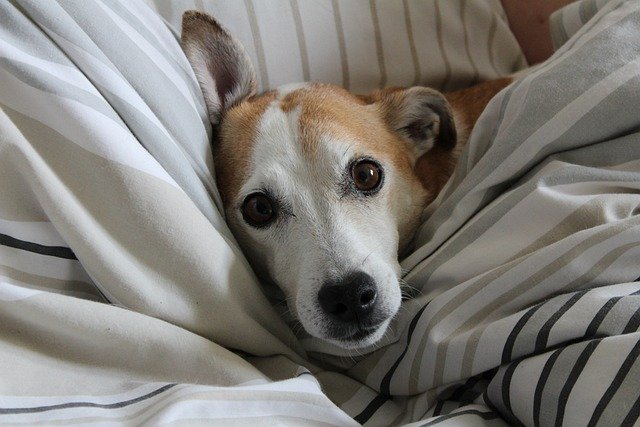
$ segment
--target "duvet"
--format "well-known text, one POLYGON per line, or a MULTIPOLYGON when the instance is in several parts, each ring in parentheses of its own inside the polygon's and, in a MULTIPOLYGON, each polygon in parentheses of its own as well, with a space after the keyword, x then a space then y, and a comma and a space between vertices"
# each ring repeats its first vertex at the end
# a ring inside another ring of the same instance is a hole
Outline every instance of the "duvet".
POLYGON ((405 302, 389 333, 375 350, 350 354, 294 332, 280 319, 226 226, 221 211, 210 147, 211 133, 200 89, 174 35, 146 4, 127 0, 53 1, 8 0, 0 3, 0 424, 166 424, 497 425, 633 425, 640 416, 640 92, 640 2, 583 0, 555 14, 552 25, 557 50, 554 56, 492 99, 475 128, 453 178, 425 213, 413 253, 403 260, 404 279, 417 293, 405 302))

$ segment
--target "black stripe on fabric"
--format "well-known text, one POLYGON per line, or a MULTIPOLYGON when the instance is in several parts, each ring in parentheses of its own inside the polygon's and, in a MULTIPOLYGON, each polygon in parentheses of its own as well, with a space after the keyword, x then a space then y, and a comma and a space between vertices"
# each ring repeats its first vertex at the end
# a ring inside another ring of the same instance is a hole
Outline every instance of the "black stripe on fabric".
POLYGON ((528 321, 543 304, 538 304, 528 310, 518 321, 510 333, 505 343, 503 350, 502 356, 502 360, 501 364, 505 364, 511 361, 513 349, 517 338, 519 334, 522 330, 528 321))
POLYGON ((113 303, 102 291, 99 287, 95 285, 95 282, 93 285, 94 289, 98 292, 105 302, 109 304, 113 304, 113 303))
POLYGON ((381 382, 380 391, 384 394, 388 396, 390 395, 390 383, 393 376, 395 372, 408 350, 412 337, 415 328, 422 314, 428 305, 428 303, 418 311, 412 320, 408 330, 408 335, 407 342, 404 349, 401 354, 396 361, 392 366, 384 377, 381 382))
MULTIPOLYGON (((491 400, 488 395, 488 388, 487 388, 482 395, 482 402, 493 412, 497 414, 501 414, 499 410, 494 404, 491 400)), ((497 376, 497 371, 496 374, 497 376)))
POLYGON ((595 336, 599 327, 606 317, 609 312, 622 297, 614 297, 610 299, 605 303, 594 317, 587 328, 583 338, 590 338, 595 336))
POLYGON ((23 241, 7 235, 0 233, 0 245, 11 247, 43 255, 52 256, 65 259, 76 260, 78 259, 70 248, 58 246, 47 246, 31 242, 23 241))
POLYGON ((508 417, 507 421, 513 425, 516 424, 521 424, 517 418, 514 414, 512 410, 510 398, 510 387, 511 383, 514 373, 518 366, 520 362, 525 359, 522 359, 510 364, 506 369, 502 379, 501 390, 502 398, 502 402, 505 409, 505 413, 501 414, 508 417))
POLYGON ((571 371, 559 395, 556 416, 555 426, 562 426, 566 407, 569 396, 574 386, 591 356, 600 342, 602 340, 598 339, 589 342, 585 347, 578 358, 571 371))
POLYGON ((556 361, 563 349, 562 348, 553 352, 545 364, 537 383, 534 395, 533 413, 534 423, 536 427, 540 426, 540 413, 542 396, 545 386, 550 374, 553 367, 556 361))
POLYGON ((457 392, 455 397, 457 401, 464 405, 469 404, 482 394, 482 384, 480 384, 483 378, 477 377, 472 377, 476 379, 473 384, 463 390, 459 396, 457 392), (478 388, 478 383, 480 385, 478 388))
POLYGON ((379 395, 373 399, 361 413, 354 417, 354 418, 358 423, 363 424, 367 422, 373 415, 389 398, 383 395, 379 395))
POLYGON ((167 384, 154 391, 142 396, 129 400, 108 404, 100 404, 92 402, 72 402, 61 404, 47 406, 20 408, 0 408, 0 414, 14 414, 37 413, 55 410, 83 407, 92 407, 104 409, 116 409, 132 405, 143 401, 158 395, 178 384, 167 384))
POLYGON ((627 374, 634 364, 640 353, 640 340, 634 346, 622 364, 612 382, 603 395, 601 399, 598 403, 589 422, 588 426, 595 426, 598 422, 604 411, 625 379, 627 374))
POLYGON ((434 408, 433 415, 433 416, 437 416, 441 415, 444 405, 448 400, 446 399, 442 400, 439 400, 434 408))
MULTIPOLYGON (((458 402, 462 404, 468 404, 470 400, 474 400, 472 398, 468 399, 461 399, 466 395, 470 393, 467 392, 473 391, 473 389, 481 379, 480 375, 469 378, 465 383, 457 387, 454 387, 454 390, 449 394, 441 397, 438 401, 434 409, 433 415, 436 416, 441 414, 445 403, 448 401, 458 402)), ((476 395, 476 393, 471 393, 471 394, 476 395)))
POLYGON ((536 341, 534 353, 541 353, 546 347, 551 330, 560 318, 581 298, 586 294, 588 290, 583 290, 574 295, 557 311, 547 320, 538 334, 536 341))
POLYGON ((634 404, 625 418, 622 423, 621 426, 625 427, 628 426, 630 427, 636 425, 636 423, 640 417, 640 395, 636 400, 634 404))
POLYGON ((634 332, 636 332, 640 326, 640 308, 638 308, 629 320, 622 333, 622 334, 626 334, 634 332))
POLYGON ((481 411, 473 409, 471 410, 466 410, 442 416, 437 419, 421 425, 420 427, 426 427, 430 426, 435 425, 448 420, 459 416, 470 415, 474 415, 478 416, 484 420, 491 420, 499 418, 499 415, 492 411, 486 412, 481 411))

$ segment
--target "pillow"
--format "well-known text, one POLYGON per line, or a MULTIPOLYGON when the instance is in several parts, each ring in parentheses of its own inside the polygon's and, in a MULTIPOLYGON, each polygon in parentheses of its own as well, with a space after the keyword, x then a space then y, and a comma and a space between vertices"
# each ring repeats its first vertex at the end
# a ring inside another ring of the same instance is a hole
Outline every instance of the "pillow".
POLYGON ((210 0, 206 1, 178 0, 169 2, 164 0, 146 0, 179 34, 182 12, 193 8, 211 14, 243 43, 258 74, 259 91, 268 90, 287 83, 306 81, 321 81, 337 84, 357 93, 363 93, 386 86, 426 85, 443 90, 453 90, 509 74, 527 66, 521 50, 509 28, 500 0, 443 1, 439 0, 368 1, 334 0, 316 1, 284 0, 264 2, 260 1, 210 0))
POLYGON ((555 51, 567 41, 591 19, 609 0, 581 0, 570 4, 554 12, 550 17, 550 28, 553 47, 555 51))

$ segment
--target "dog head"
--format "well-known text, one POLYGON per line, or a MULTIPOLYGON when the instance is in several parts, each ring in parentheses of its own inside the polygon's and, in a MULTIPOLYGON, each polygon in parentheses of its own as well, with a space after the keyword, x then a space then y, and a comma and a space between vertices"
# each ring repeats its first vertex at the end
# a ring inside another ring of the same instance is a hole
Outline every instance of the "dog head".
POLYGON ((315 83, 290 85, 255 97, 255 74, 243 47, 210 16, 196 12, 186 12, 183 18, 182 45, 200 83, 216 134, 214 153, 217 181, 223 198, 228 223, 252 264, 261 275, 268 275, 285 293, 289 309, 309 334, 346 348, 364 347, 373 344, 382 337, 401 302, 399 254, 404 250, 415 232, 425 205, 434 198, 442 184, 422 183, 415 172, 417 160, 429 150, 450 154, 456 143, 456 132, 450 108, 442 93, 426 88, 390 89, 363 96, 355 96, 336 86, 315 83))

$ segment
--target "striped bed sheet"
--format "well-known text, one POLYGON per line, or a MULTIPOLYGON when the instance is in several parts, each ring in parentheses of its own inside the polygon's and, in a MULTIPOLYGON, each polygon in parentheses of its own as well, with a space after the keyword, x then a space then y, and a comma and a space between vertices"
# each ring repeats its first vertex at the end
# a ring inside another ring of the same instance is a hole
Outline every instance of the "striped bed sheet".
POLYGON ((144 0, 155 10, 179 33, 183 11, 193 9, 212 14, 241 41, 256 68, 259 92, 292 82, 315 81, 334 83, 357 93, 365 93, 386 86, 407 86, 423 84, 445 90, 453 90, 509 74, 526 66, 526 60, 508 25, 500 0, 400 0, 396 1, 352 0, 279 0, 266 2, 257 0, 144 0))
MULTIPOLYGON (((118 0, 64 1, 11 0, 0 3, 0 424, 256 425, 634 425, 640 416, 640 122, 640 3, 636 0, 583 0, 562 9, 551 20, 556 52, 548 61, 492 99, 475 128, 456 172, 436 201, 427 210, 412 254, 402 261, 406 282, 416 289, 416 296, 404 302, 390 332, 377 348, 354 355, 292 332, 269 303, 221 216, 210 146, 211 131, 198 83, 172 32, 155 10, 141 1, 118 0)), ((270 39, 262 34, 268 87, 280 83, 268 60, 270 39)), ((445 9, 475 2, 397 2, 401 8, 424 4, 445 9)), ((330 19, 347 16, 345 1, 325 2, 330 19)), ((309 3, 292 1, 280 4, 298 12, 302 23, 309 3)), ((381 65, 361 84, 374 87, 382 82, 381 65)), ((408 53, 406 85, 416 79, 416 64, 408 53)), ((382 1, 363 3, 382 23, 382 1)), ((383 24, 372 48, 385 51, 383 24)), ((310 49, 298 72, 313 71, 310 49)), ((424 82, 437 85, 444 75, 424 73, 424 82)), ((262 7, 256 1, 238 3, 244 12, 262 7)), ((169 22, 175 8, 156 5, 169 22)), ((358 68, 349 67, 348 82, 357 82, 358 68)), ((468 67, 460 82, 474 74, 466 53, 468 67)), ((344 83, 344 67, 332 77, 344 83)), ((263 15, 256 12, 248 33, 263 15)), ((345 61, 338 48, 337 65, 345 61)), ((389 72, 385 83, 396 82, 389 72)), ((346 55, 348 65, 358 59, 346 55)))

